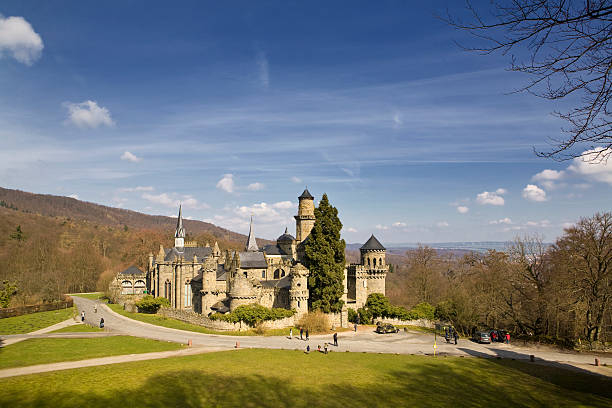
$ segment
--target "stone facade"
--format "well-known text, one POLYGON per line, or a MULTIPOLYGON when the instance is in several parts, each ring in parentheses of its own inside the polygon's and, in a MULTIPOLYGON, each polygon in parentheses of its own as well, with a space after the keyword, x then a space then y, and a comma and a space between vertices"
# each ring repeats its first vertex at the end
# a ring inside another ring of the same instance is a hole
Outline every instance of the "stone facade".
MULTIPOLYGON (((186 242, 182 216, 182 208, 179 208, 174 247, 166 250, 161 245, 157 254, 149 254, 147 270, 131 280, 141 279, 146 285, 144 291, 156 297, 164 297, 169 300, 172 309, 185 312, 184 316, 207 316, 215 312, 226 313, 241 305, 258 304, 268 307, 278 307, 296 310, 296 320, 308 311, 309 290, 308 285, 309 270, 302 264, 305 243, 315 223, 314 198, 306 189, 299 198, 298 213, 295 217, 296 223, 296 237, 291 236, 286 229, 274 244, 258 248, 255 238, 252 219, 245 251, 221 252, 217 243, 200 247, 196 242, 186 242)), ((361 263, 348 265, 344 274, 344 294, 342 299, 348 307, 357 308, 362 306, 370 293, 385 293, 385 280, 388 269, 385 259, 385 249, 373 235, 361 249, 361 263)), ((346 306, 330 323, 336 326, 348 327, 346 306)), ((121 278, 121 273, 117 280, 116 285, 121 278)))

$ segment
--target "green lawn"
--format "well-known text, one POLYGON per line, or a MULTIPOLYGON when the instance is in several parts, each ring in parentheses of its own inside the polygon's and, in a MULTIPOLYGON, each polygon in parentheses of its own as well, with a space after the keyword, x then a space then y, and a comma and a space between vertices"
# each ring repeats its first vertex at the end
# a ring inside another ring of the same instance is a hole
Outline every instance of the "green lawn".
MULTIPOLYGON (((114 311, 122 315, 130 318, 136 320, 160 326, 177 329, 196 332, 221 335, 244 336, 250 336, 259 335, 252 329, 245 331, 216 331, 200 326, 161 316, 150 314, 126 312, 121 305, 115 304, 107 304, 114 311)), ((289 336, 289 328, 282 329, 267 330, 264 335, 269 336, 289 336)), ((296 331, 295 327, 293 330, 295 336, 296 331)), ((298 336, 299 334, 299 330, 297 330, 298 336)))
POLYGON ((56 330, 52 331, 51 333, 55 333, 78 332, 99 332, 104 331, 103 329, 85 324, 78 324, 69 326, 56 330))
POLYGON ((71 318, 76 312, 76 308, 68 308, 51 311, 28 314, 19 316, 0 319, 0 334, 20 334, 35 331, 47 327, 71 318))
POLYGON ((97 300, 104 296, 105 295, 101 292, 97 292, 93 293, 84 293, 70 294, 70 296, 77 296, 93 300, 97 300))
POLYGON ((65 361, 72 361, 107 356, 172 350, 176 350, 185 347, 179 344, 126 336, 113 336, 111 337, 70 339, 64 338, 30 339, 4 347, 0 349, 0 369, 12 367, 16 367, 65 361))
POLYGON ((528 406, 565 407, 609 407, 612 403, 612 381, 606 378, 549 367, 514 361, 471 358, 439 358, 415 356, 355 353, 306 354, 296 351, 266 350, 241 350, 78 369, 10 378, 0 380, 0 406, 21 407, 172 407, 387 407, 505 407, 528 406))

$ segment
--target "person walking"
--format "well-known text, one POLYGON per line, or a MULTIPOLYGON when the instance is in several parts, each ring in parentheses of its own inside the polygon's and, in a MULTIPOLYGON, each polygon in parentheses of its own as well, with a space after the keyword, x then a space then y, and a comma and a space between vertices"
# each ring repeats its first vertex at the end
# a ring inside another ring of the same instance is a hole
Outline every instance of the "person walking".
POLYGON ((458 336, 459 338, 457 331, 455 330, 453 334, 454 342, 455 345, 457 345, 458 341, 458 336))
POLYGON ((303 329, 304 328, 300 327, 300 340, 303 340, 303 329))
POLYGON ((337 337, 337 333, 336 331, 333 335, 334 345, 335 346, 337 347, 338 345, 337 337))
POLYGON ((306 329, 306 334, 305 332, 306 340, 307 342, 309 339, 309 331, 310 330, 306 329))
POLYGON ((328 354, 328 343, 325 343, 324 346, 324 354, 328 354))
POLYGON ((509 344, 510 340, 510 335, 508 332, 506 335, 506 344, 509 344))
POLYGON ((100 328, 104 328, 104 320, 102 317, 100 320, 99 326, 100 328))
POLYGON ((81 313, 81 321, 84 322, 85 318, 85 313, 83 310, 81 313))
POLYGON ((290 328, 289 339, 292 339, 292 328, 290 328))
POLYGON ((94 313, 97 313, 97 305, 94 305, 94 313))

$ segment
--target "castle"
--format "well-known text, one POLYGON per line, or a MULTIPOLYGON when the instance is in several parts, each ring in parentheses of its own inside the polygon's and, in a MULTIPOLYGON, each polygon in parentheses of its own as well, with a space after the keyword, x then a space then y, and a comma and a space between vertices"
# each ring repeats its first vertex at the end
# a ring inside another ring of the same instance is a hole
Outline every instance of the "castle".
MULTIPOLYGON (((173 308, 192 311, 206 315, 215 312, 226 313, 241 305, 256 303, 268 307, 295 309, 298 315, 308 312, 309 289, 308 284, 309 271, 303 264, 304 246, 315 223, 314 198, 307 189, 299 196, 298 213, 295 217, 296 223, 296 238, 289 234, 287 230, 277 238, 276 243, 259 248, 255 239, 252 218, 244 251, 222 253, 217 243, 212 248, 208 244, 202 247, 193 242, 186 242, 181 208, 179 208, 174 247, 169 249, 159 248, 157 255, 149 254, 146 273, 133 266, 120 274, 117 279, 123 294, 137 294, 146 292, 154 296, 167 298, 173 308)), ((356 309, 364 305, 370 293, 385 293, 385 280, 388 269, 385 259, 385 249, 373 235, 360 249, 361 254, 359 264, 347 264, 344 273, 344 293, 342 299, 347 308, 356 309)))

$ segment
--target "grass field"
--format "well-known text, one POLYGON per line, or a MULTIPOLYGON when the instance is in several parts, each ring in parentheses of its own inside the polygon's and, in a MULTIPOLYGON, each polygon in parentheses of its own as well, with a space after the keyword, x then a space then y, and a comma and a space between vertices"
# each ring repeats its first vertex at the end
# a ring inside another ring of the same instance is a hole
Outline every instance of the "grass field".
POLYGON ((52 331, 51 333, 56 333, 79 332, 99 332, 104 331, 103 329, 85 324, 78 324, 69 326, 56 330, 52 331))
MULTIPOLYGON (((241 336, 250 336, 259 335, 254 330, 240 331, 217 331, 208 329, 204 327, 161 316, 150 314, 126 312, 121 305, 115 304, 107 304, 114 311, 122 315, 130 318, 136 320, 160 326, 177 329, 202 333, 222 335, 241 336)), ((266 336, 289 336, 289 328, 281 329, 268 330, 263 334, 266 336)), ((296 331, 296 327, 293 330, 295 336, 296 331)), ((299 335, 299 330, 297 332, 299 335)))
POLYGON ((68 339, 61 338, 35 339, 30 339, 4 347, 0 349, 0 369, 65 361, 71 361, 116 355, 174 350, 181 349, 184 345, 126 336, 114 336, 112 337, 68 339))
POLYGON ((10 378, 0 380, 0 406, 23 407, 128 407, 135 406, 162 407, 354 407, 451 407, 532 406, 569 407, 587 406, 608 407, 612 405, 612 382, 607 378, 514 361, 467 358, 439 358, 416 356, 353 353, 307 354, 295 351, 267 350, 241 350, 182 357, 95 367, 10 378))
POLYGON ((76 308, 68 308, 51 311, 41 312, 6 318, 0 319, 0 334, 22 334, 38 330, 66 320, 72 317, 76 312, 76 308))
POLYGON ((70 294, 70 296, 77 296, 93 300, 97 300, 104 296, 105 295, 101 292, 96 292, 92 293, 86 293, 70 294))

